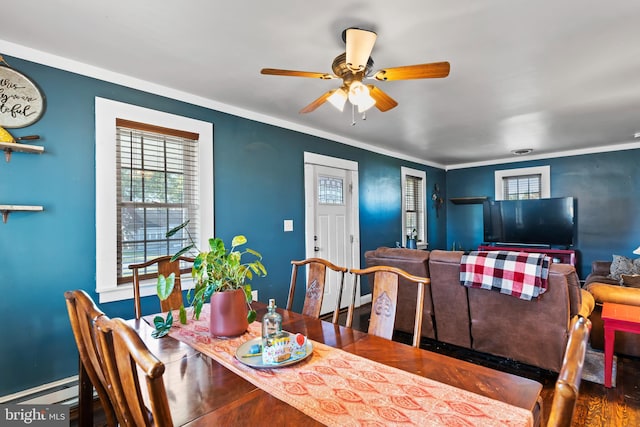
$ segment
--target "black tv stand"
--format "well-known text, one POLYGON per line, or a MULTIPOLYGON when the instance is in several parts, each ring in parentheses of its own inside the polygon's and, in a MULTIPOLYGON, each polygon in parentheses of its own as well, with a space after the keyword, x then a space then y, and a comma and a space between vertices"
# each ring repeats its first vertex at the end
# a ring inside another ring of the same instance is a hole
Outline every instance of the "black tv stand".
POLYGON ((480 245, 477 250, 482 251, 515 250, 523 252, 543 253, 549 256, 553 262, 557 262, 571 265, 575 267, 576 263, 576 254, 574 250, 564 249, 552 249, 548 247, 524 246, 513 245, 499 246, 480 245))

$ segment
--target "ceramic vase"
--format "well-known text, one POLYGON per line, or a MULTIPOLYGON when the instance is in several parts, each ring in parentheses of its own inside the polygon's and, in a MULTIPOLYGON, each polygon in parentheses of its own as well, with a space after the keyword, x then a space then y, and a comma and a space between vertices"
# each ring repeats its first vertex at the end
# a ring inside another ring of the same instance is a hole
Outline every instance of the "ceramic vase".
POLYGON ((210 302, 210 335, 218 337, 229 337, 241 335, 248 329, 248 307, 244 290, 240 289, 230 291, 216 292, 212 294, 210 302))

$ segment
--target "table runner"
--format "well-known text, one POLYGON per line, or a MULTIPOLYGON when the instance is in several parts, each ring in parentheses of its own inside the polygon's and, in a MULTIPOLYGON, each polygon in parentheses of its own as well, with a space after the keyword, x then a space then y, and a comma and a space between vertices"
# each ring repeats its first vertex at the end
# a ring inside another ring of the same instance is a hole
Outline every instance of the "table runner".
MULTIPOLYGON (((256 386, 327 426, 388 426, 392 425, 441 426, 533 426, 533 418, 530 411, 404 371, 313 341, 313 354, 305 360, 291 366, 269 369, 254 369, 239 362, 235 357, 235 350, 244 342, 261 336, 261 323, 253 322, 246 333, 236 338, 212 338, 209 334, 209 307, 207 303, 203 308, 199 321, 190 319, 187 325, 175 323, 168 335, 189 345, 212 358, 256 386)), ((146 320, 152 324, 153 316, 146 316, 146 320)))

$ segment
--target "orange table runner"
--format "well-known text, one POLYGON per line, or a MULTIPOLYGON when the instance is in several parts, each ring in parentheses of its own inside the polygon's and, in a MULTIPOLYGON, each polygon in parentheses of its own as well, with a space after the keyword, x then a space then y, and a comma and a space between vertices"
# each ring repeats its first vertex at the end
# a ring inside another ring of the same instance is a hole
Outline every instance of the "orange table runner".
MULTIPOLYGON (((301 362, 285 367, 269 369, 254 369, 239 362, 235 357, 235 350, 244 342, 261 336, 261 323, 253 322, 247 332, 239 337, 227 339, 212 338, 209 334, 209 308, 206 304, 198 321, 190 319, 186 326, 175 322, 169 335, 187 344, 212 358, 251 383, 327 426, 386 426, 393 425, 442 426, 533 426, 533 418, 530 411, 404 371, 313 341, 313 354, 301 362)), ((152 323, 153 315, 146 320, 152 323)))

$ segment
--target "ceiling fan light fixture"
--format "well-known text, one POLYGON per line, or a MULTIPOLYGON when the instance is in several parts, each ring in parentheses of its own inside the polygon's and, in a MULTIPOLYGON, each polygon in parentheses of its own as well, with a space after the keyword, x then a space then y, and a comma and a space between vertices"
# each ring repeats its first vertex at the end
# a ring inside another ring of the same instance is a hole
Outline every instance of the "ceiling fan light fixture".
POLYGON ((369 95, 369 88, 360 82, 356 81, 350 85, 349 90, 348 98, 351 103, 355 105, 358 105, 360 101, 365 95, 369 95))
POLYGON ((355 72, 366 70, 365 69, 377 37, 375 32, 354 28, 350 28, 346 30, 346 67, 355 72))
POLYGON ((375 105, 376 102, 374 98, 371 97, 369 88, 365 85, 359 81, 355 81, 350 85, 349 90, 348 98, 350 102, 354 105, 358 107, 359 113, 363 113, 370 108, 375 105))
POLYGON ((332 93, 326 100, 331 103, 335 108, 342 112, 346 103, 348 97, 346 92, 343 88, 339 88, 332 93))
POLYGON ((374 98, 373 98, 368 94, 365 95, 367 96, 362 96, 358 105, 358 111, 359 113, 363 113, 368 110, 376 104, 376 102, 374 98))

